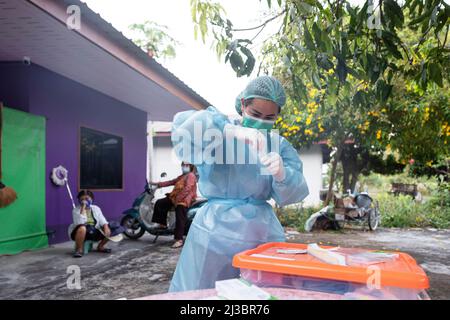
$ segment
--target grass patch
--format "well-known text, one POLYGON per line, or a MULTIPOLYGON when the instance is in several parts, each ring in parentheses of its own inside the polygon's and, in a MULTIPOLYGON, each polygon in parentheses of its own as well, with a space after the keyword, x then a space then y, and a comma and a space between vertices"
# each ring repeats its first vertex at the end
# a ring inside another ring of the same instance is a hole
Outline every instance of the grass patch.
POLYGON ((295 228, 299 232, 305 232, 304 228, 306 220, 314 213, 320 210, 320 208, 309 207, 301 208, 296 208, 289 207, 285 208, 278 208, 276 211, 277 216, 281 222, 282 226, 287 227, 295 228))
MULTIPOLYGON (((374 197, 379 203, 381 215, 381 227, 389 228, 393 227, 400 228, 421 228, 430 227, 440 229, 446 229, 450 228, 450 207, 447 202, 443 201, 446 197, 442 190, 435 190, 424 203, 419 203, 415 201, 409 196, 400 195, 396 196, 385 192, 376 194, 374 197)), ((302 208, 296 208, 288 207, 286 208, 280 208, 276 210, 277 215, 281 223, 285 227, 295 228, 298 232, 305 232, 304 227, 306 220, 314 213, 320 210, 320 207, 302 208)))
POLYGON ((381 226, 384 227, 411 228, 417 228, 430 227, 442 229, 450 228, 450 206, 439 206, 439 201, 434 197, 423 203, 418 203, 412 200, 411 197, 401 195, 396 197, 390 194, 384 193, 376 195, 376 199, 379 201, 381 216, 381 226))

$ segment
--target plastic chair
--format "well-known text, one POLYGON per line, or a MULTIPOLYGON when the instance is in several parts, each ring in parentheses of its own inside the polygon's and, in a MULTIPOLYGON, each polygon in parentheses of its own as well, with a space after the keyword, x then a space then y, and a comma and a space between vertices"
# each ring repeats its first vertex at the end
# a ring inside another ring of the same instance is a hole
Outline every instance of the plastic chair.
MULTIPOLYGON (((86 254, 93 250, 93 248, 94 242, 90 240, 86 240, 85 242, 84 240, 83 249, 83 254, 86 254)), ((75 251, 76 249, 76 243, 74 249, 75 251)))

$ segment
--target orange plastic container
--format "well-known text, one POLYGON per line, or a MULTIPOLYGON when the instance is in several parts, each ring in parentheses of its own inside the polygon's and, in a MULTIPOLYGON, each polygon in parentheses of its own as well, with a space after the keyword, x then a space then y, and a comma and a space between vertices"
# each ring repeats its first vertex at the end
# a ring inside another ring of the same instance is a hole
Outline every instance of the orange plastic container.
POLYGON ((425 290, 429 288, 428 278, 423 270, 410 255, 400 252, 382 252, 396 255, 383 261, 361 261, 360 257, 371 256, 370 252, 378 252, 374 250, 370 250, 354 248, 340 248, 325 246, 319 246, 325 249, 336 248, 335 252, 345 256, 346 262, 345 266, 325 263, 309 254, 289 254, 276 252, 280 249, 290 249, 307 250, 307 244, 282 243, 267 243, 254 249, 245 251, 234 256, 233 266, 240 269, 242 278, 252 282, 259 286, 266 287, 283 287, 342 294, 343 298, 354 299, 429 299, 425 290))

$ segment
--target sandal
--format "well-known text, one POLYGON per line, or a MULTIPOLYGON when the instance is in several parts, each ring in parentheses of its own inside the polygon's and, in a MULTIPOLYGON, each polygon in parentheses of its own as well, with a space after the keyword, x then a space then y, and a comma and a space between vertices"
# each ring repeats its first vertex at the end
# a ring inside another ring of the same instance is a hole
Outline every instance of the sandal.
POLYGON ((101 253, 110 253, 113 251, 109 248, 107 248, 99 249, 97 248, 97 251, 101 253))
POLYGON ((182 247, 184 243, 183 242, 182 240, 177 240, 172 246, 172 248, 178 248, 182 247))
POLYGON ((77 253, 76 251, 73 255, 74 258, 79 258, 83 257, 83 254, 82 253, 77 251, 77 253))

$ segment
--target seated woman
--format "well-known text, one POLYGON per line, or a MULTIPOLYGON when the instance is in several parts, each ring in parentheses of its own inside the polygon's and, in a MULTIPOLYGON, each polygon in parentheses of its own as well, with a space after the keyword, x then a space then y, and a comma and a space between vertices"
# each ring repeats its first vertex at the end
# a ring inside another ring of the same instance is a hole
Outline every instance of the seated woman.
POLYGON ((69 227, 69 236, 76 244, 76 249, 74 255, 75 259, 83 256, 83 249, 84 241, 88 240, 95 241, 100 241, 97 247, 98 252, 110 253, 111 249, 104 248, 108 240, 106 237, 110 237, 111 233, 108 222, 103 215, 101 209, 97 206, 92 204, 94 199, 94 196, 92 192, 88 190, 81 190, 78 194, 79 205, 73 209, 72 214, 73 218, 73 222, 69 227))
POLYGON ((152 222, 156 223, 158 227, 163 229, 167 228, 167 216, 168 212, 172 206, 175 206, 176 218, 176 222, 174 234, 175 242, 171 248, 180 248, 183 244, 183 238, 187 221, 187 213, 188 209, 195 200, 197 196, 197 179, 195 166, 191 164, 183 162, 181 166, 183 174, 174 179, 169 181, 156 183, 156 182, 150 183, 159 187, 175 186, 172 192, 167 194, 165 198, 157 200, 155 204, 152 222))

